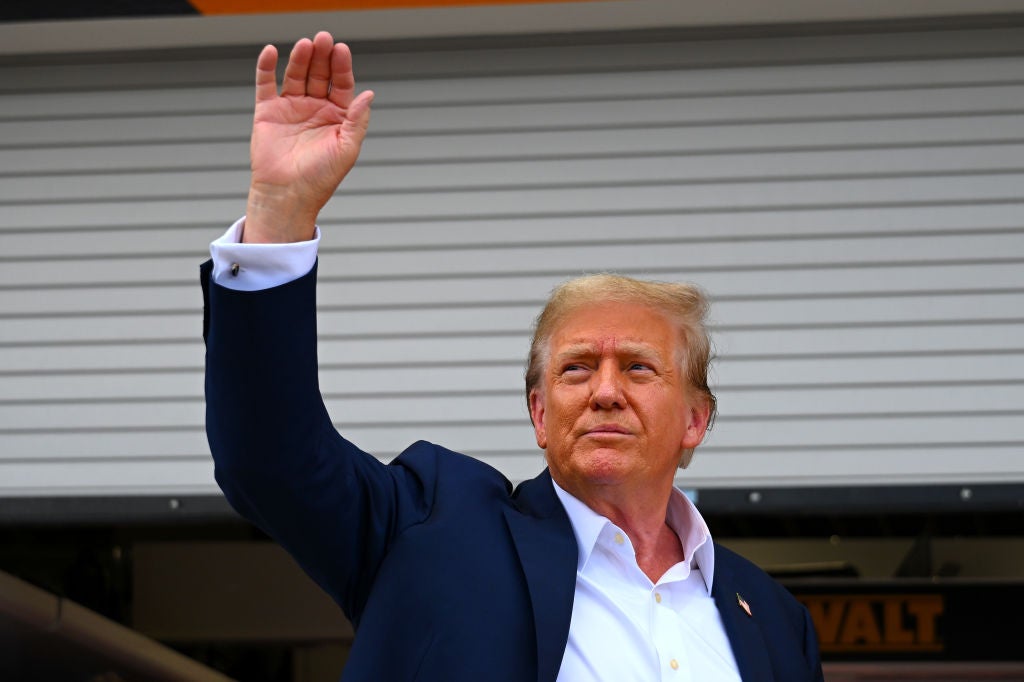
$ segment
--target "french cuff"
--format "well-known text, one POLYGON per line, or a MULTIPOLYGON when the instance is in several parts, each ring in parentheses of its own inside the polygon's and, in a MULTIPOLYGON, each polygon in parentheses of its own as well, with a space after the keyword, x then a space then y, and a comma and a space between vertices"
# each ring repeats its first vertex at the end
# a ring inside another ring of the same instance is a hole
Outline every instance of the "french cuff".
POLYGON ((211 243, 210 251, 213 262, 212 280, 225 288, 243 291, 255 291, 275 287, 298 279, 311 271, 316 261, 321 232, 318 226, 312 240, 292 243, 272 244, 248 244, 240 241, 245 220, 244 216, 237 221, 219 238, 211 243))

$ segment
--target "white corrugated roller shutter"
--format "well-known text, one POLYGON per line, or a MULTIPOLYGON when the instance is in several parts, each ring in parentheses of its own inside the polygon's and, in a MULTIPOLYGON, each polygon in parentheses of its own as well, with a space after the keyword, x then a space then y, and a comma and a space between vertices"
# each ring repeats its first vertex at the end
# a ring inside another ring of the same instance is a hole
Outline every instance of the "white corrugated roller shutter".
MULTIPOLYGON (((320 291, 322 386, 338 426, 358 444, 388 460, 416 438, 430 439, 489 461, 516 480, 542 468, 522 399, 522 366, 530 323, 550 287, 574 273, 610 269, 640 276, 697 281, 711 292, 719 356, 715 372, 722 414, 714 432, 682 479, 688 487, 1024 481, 1024 31, 1010 29, 720 40, 606 40, 598 44, 358 53, 363 85, 377 90, 372 129, 360 165, 325 212, 320 291)), ((0 496, 215 493, 203 428, 201 316, 197 269, 209 243, 244 209, 253 58, 145 55, 5 65, 0 74, 0 496)))

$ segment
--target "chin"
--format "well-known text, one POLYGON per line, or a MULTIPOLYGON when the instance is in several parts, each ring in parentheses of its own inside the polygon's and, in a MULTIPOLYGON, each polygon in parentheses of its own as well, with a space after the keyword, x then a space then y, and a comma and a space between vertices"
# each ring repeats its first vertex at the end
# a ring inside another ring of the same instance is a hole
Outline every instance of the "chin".
POLYGON ((574 468, 579 477, 591 484, 600 485, 613 485, 625 479, 631 471, 630 458, 622 453, 617 451, 610 452, 604 451, 590 452, 578 459, 574 468))

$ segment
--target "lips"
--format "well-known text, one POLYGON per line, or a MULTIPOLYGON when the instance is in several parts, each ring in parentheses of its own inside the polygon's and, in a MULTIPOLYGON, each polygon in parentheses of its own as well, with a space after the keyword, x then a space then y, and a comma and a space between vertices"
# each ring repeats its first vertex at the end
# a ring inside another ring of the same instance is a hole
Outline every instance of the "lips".
POLYGON ((589 435, 613 435, 617 434, 626 435, 630 435, 631 431, 625 427, 618 424, 601 424, 589 428, 585 431, 589 435))

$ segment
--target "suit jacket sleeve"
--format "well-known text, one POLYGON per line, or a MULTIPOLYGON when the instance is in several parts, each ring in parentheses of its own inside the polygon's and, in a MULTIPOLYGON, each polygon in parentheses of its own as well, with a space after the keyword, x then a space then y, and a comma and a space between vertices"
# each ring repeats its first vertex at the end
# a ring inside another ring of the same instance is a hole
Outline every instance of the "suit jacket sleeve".
POLYGON ((804 607, 804 629, 805 635, 804 652, 805 658, 808 662, 808 667, 810 672, 810 676, 813 682, 824 682, 823 672, 819 646, 816 631, 812 620, 808 611, 804 607))
POLYGON ((433 482, 405 466, 386 466, 341 437, 334 428, 320 394, 317 373, 315 289, 316 269, 298 280, 268 290, 248 292, 230 290, 210 281, 211 263, 200 268, 205 302, 204 337, 206 344, 206 425, 217 481, 231 505, 290 552, 313 579, 338 602, 354 624, 358 622, 376 572, 394 538, 406 528, 423 520, 430 511, 433 482))

